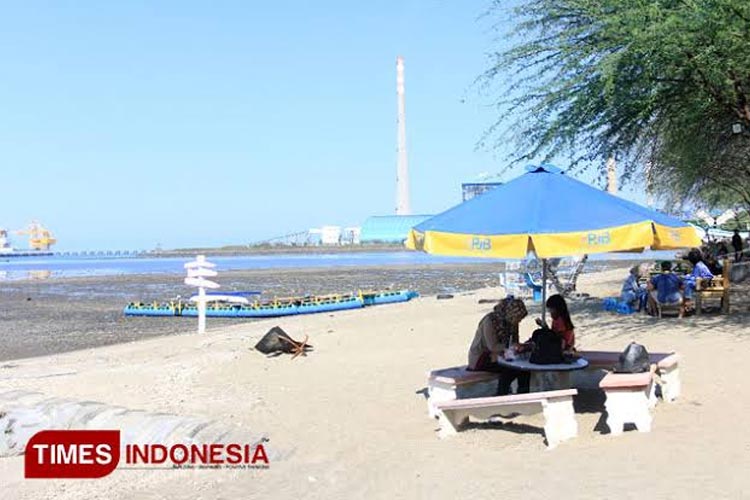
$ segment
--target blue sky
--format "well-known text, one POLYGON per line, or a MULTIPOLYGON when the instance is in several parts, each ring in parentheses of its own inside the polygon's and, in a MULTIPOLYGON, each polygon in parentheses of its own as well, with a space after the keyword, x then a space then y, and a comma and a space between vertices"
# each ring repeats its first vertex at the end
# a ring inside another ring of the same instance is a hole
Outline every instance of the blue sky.
POLYGON ((482 172, 502 171, 505 151, 477 150, 476 144, 498 113, 471 83, 488 66, 487 54, 499 46, 488 20, 480 17, 490 3, 429 0, 367 2, 219 1, 38 2, 33 0, 6 4, 0 22, 0 227, 17 229, 36 217, 56 232, 60 249, 125 249, 244 243, 325 224, 358 225, 369 215, 393 213, 395 190, 396 132, 395 59, 400 53, 406 60, 407 132, 414 212, 438 212, 460 201, 460 183, 482 172))

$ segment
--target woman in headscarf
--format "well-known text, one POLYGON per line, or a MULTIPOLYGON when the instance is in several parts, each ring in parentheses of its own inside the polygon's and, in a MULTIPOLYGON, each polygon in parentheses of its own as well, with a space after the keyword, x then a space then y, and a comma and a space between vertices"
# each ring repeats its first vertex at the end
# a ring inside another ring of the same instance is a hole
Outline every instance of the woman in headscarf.
POLYGON ((498 390, 498 395, 506 395, 510 393, 510 387, 513 380, 518 380, 518 393, 529 392, 530 373, 518 371, 500 366, 496 361, 500 355, 504 354, 505 350, 519 343, 518 325, 528 313, 522 300, 508 297, 496 305, 492 311, 483 317, 478 326, 468 353, 468 371, 488 371, 500 373, 500 380, 498 390))

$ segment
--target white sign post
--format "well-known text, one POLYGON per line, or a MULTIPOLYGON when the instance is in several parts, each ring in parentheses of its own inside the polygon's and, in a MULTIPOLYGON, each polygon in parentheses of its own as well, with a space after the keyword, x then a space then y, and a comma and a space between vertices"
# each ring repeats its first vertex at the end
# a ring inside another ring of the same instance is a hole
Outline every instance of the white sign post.
POLYGON ((205 288, 214 289, 220 288, 219 284, 205 278, 217 276, 217 272, 214 270, 215 264, 206 261, 204 255, 198 255, 195 261, 188 262, 184 266, 187 271, 187 276, 184 281, 185 285, 193 286, 198 288, 198 296, 192 299, 197 302, 198 310, 198 333, 205 333, 206 325, 206 308, 208 297, 205 292, 205 288))

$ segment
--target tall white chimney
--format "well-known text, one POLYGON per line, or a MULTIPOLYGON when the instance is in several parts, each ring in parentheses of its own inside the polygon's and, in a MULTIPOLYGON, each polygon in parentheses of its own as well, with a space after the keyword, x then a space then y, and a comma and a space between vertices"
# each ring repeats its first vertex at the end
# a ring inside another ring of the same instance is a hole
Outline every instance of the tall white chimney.
POLYGON ((411 215, 409 189, 408 165, 406 143, 405 106, 404 71, 404 57, 398 56, 396 62, 397 72, 397 166, 396 187, 397 191, 396 200, 396 215, 411 215))
POLYGON ((616 194, 618 190, 617 185, 617 175, 616 160, 614 156, 611 156, 607 161, 606 165, 607 171, 607 191, 612 194, 616 194))

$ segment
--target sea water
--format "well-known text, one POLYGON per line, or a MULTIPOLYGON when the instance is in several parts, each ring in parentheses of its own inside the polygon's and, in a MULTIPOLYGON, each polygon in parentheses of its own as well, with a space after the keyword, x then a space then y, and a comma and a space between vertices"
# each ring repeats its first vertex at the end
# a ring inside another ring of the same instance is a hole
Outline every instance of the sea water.
MULTIPOLYGON (((0 280, 10 280, 36 278, 100 276, 146 274, 184 274, 184 263, 193 259, 186 257, 82 257, 53 256, 49 257, 26 257, 0 258, 0 280)), ((506 260, 436 256, 418 252, 398 252, 324 253, 209 257, 210 261, 216 263, 218 271, 239 270, 307 268, 389 266, 407 266, 441 264, 500 263, 506 260)), ((674 257, 674 252, 647 252, 640 254, 600 254, 589 257, 592 261, 615 260, 649 260, 668 259, 674 257)))

